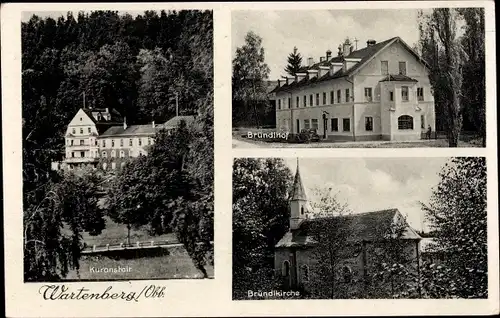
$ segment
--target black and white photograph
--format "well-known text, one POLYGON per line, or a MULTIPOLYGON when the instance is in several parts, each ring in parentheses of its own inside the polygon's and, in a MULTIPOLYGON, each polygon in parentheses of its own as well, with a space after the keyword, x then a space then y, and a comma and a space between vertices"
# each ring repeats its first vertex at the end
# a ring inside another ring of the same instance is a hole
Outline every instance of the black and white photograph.
POLYGON ((21 38, 22 44, 22 141, 24 282, 44 282, 214 278, 213 224, 214 220, 213 190, 213 19, 211 10, 112 11, 87 10, 83 11, 50 11, 22 12, 21 38))
POLYGON ((275 148, 290 147, 339 148, 486 147, 485 24, 484 8, 432 8, 426 9, 298 10, 274 11, 246 10, 232 11, 232 148, 275 148))
POLYGON ((401 157, 397 158, 235 158, 233 168, 233 300, 276 299, 470 299, 488 299, 488 286, 486 157, 401 157))

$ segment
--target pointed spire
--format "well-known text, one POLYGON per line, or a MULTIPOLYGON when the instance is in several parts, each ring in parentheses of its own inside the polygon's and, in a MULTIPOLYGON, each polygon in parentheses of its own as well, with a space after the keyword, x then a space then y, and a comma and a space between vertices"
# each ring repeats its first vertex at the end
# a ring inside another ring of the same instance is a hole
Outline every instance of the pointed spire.
POLYGON ((307 200, 303 185, 301 180, 299 168, 299 160, 297 157, 297 166, 293 187, 292 186, 291 200, 307 200))

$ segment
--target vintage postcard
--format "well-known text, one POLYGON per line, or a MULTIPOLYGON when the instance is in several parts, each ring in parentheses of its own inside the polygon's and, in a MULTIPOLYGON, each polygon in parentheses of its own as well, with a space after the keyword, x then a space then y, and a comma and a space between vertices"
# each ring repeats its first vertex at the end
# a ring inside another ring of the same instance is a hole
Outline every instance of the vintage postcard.
POLYGON ((3 163, 6 317, 321 316, 447 314, 492 314, 499 313, 497 136, 494 3, 490 1, 400 2, 83 3, 7 4, 1 7, 3 163))

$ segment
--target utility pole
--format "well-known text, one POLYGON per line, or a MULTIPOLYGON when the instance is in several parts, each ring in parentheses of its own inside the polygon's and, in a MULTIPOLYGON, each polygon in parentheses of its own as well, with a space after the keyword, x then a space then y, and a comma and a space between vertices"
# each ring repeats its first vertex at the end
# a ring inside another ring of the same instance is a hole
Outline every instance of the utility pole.
POLYGON ((85 100, 85 92, 83 92, 83 109, 86 109, 85 100))
POLYGON ((178 102, 178 94, 179 93, 175 92, 176 108, 176 117, 179 116, 179 112, 178 107, 179 107, 178 102))

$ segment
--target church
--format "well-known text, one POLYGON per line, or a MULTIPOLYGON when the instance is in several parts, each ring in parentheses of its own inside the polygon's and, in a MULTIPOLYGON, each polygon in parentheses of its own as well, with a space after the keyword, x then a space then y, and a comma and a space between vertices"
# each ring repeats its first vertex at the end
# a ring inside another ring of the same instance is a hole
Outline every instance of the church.
POLYGON ((335 280, 331 285, 344 290, 343 294, 350 298, 360 298, 368 288, 379 290, 383 288, 389 288, 386 281, 373 279, 374 271, 382 260, 389 263, 394 259, 404 258, 404 264, 406 273, 418 274, 420 270, 420 251, 419 246, 421 238, 412 227, 408 225, 401 213, 396 209, 390 209, 378 211, 337 216, 315 217, 311 210, 302 182, 298 162, 292 190, 289 197, 290 217, 289 230, 279 241, 275 246, 274 258, 275 274, 281 278, 282 285, 285 290, 301 290, 314 294, 320 294, 318 288, 324 288, 327 279, 335 280), (393 256, 388 252, 399 253, 393 256), (329 273, 325 273, 325 265, 329 273), (393 249, 396 245, 400 249, 393 249), (398 229, 396 234, 394 228, 398 229))

